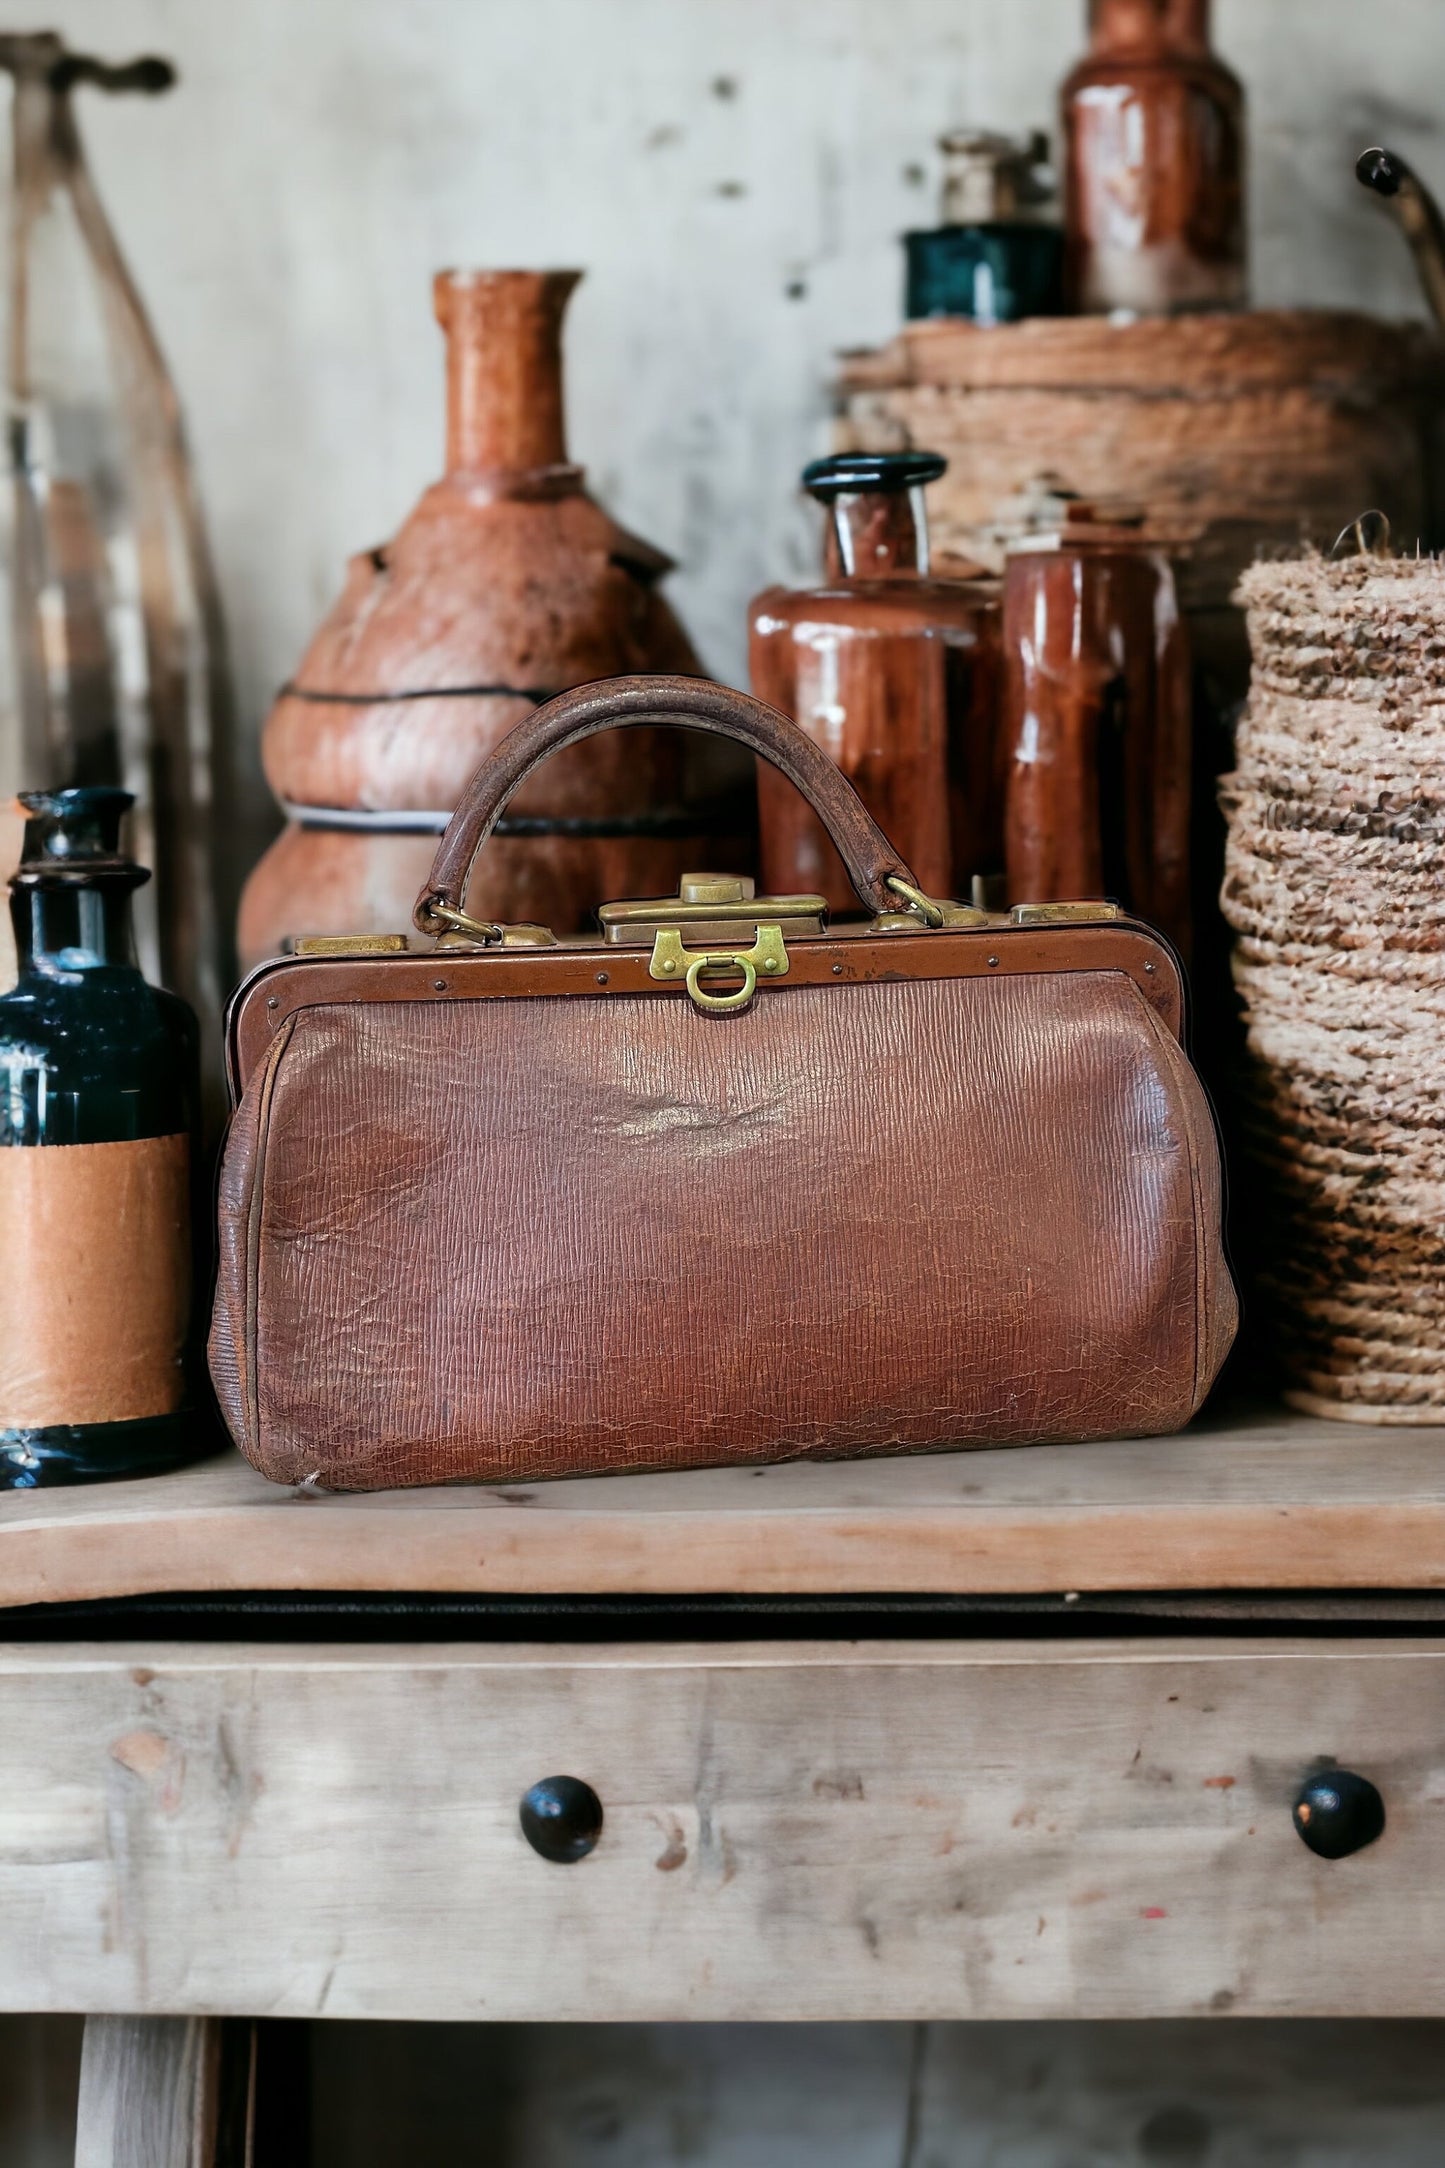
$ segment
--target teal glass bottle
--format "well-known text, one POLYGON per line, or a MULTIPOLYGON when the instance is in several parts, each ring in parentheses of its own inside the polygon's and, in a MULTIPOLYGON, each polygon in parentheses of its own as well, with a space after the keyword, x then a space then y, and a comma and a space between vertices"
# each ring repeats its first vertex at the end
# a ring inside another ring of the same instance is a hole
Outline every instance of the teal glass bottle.
POLYGON ((147 983, 137 965, 130 899, 149 874, 120 851, 120 827, 132 797, 118 788, 94 787, 22 795, 26 824, 21 862, 9 886, 20 977, 0 1007, 0 1489, 128 1477, 175 1466, 215 1447, 194 1395, 192 1216, 199 1078, 197 1023, 186 1002, 147 983))
POLYGON ((906 280, 905 311, 910 321, 945 315, 993 326, 1062 312, 1065 238, 1049 212, 1054 189, 1046 138, 1038 134, 1019 140, 980 130, 957 130, 939 139, 944 158, 943 216, 938 227, 905 233, 906 280))

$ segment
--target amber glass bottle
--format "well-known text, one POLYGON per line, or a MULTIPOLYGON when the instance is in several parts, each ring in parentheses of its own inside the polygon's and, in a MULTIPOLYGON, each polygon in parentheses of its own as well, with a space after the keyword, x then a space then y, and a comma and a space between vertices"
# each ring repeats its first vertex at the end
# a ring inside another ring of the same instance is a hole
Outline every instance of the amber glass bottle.
MULTIPOLYGON (((842 454, 807 467, 803 484, 828 510, 824 583, 804 590, 768 589, 750 607, 750 671, 754 693, 797 720, 837 762, 926 890, 939 896, 966 895, 971 875, 990 873, 1003 864, 995 727, 999 605, 997 584, 984 577, 942 578, 931 575, 923 487, 946 471, 945 460, 929 452, 842 454)), ((760 873, 769 893, 821 893, 840 914, 860 909, 849 879, 815 815, 782 776, 759 765, 760 873)))
POLYGON ((21 863, 10 885, 20 979, 0 1004, 0 1485, 21 1488, 134 1475, 169 1467, 214 1447, 214 1436, 191 1411, 192 1187, 198 1089, 197 1024, 187 1003, 146 983, 136 962, 130 898, 149 876, 119 851, 119 827, 132 797, 119 789, 92 787, 21 797, 27 816, 21 863))
POLYGON ((1238 80, 1213 52, 1210 42, 1210 0, 1093 0, 1091 51, 1065 82, 1062 93, 1067 271, 1070 300, 1079 311, 1160 314, 1243 306, 1247 298, 1244 189, 1244 93, 1238 80))
POLYGON ((1005 818, 1009 903, 1113 899, 1161 930, 1188 960, 1191 946, 1189 837, 1192 723, 1189 650, 1169 559, 1136 528, 1099 521, 1087 505, 1074 503, 1058 535, 1038 537, 1012 554, 1006 567, 1003 614, 1004 681, 1001 728, 1006 773, 1005 818))

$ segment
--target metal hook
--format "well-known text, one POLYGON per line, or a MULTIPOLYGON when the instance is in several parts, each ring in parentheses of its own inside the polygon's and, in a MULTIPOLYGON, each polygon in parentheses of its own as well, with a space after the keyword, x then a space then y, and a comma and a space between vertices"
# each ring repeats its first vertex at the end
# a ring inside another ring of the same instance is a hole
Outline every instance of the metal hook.
POLYGON ((1390 555, 1391 526, 1388 516, 1376 508, 1362 513, 1341 531, 1329 553, 1329 561, 1337 561, 1347 538, 1353 537, 1355 545, 1353 555, 1382 557, 1390 555))
POLYGON ((1384 199, 1410 244, 1425 296, 1438 325, 1445 329, 1445 217, 1436 199, 1399 154, 1375 145, 1360 155, 1354 171, 1362 184, 1384 199))

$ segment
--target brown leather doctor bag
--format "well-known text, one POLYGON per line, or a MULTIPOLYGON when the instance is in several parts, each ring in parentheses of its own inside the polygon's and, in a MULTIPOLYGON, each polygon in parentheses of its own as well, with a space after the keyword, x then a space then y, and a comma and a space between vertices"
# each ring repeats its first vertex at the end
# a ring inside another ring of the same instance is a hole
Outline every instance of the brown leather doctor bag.
POLYGON ((220 1278, 211 1337, 212 1377, 236 1444, 270 1478, 349 1489, 1161 1434, 1188 1423, 1230 1347, 1237 1311, 1221 1248, 1220 1166, 1211 1111, 1180 1044, 1182 989, 1174 955, 1157 935, 1105 905, 1023 907, 997 917, 927 897, 828 757, 789 721, 752 699, 694 679, 635 677, 561 695, 520 725, 482 765, 443 837, 415 919, 426 936, 315 943, 254 973, 231 1008, 233 1119, 220 1188, 220 1278), (860 920, 830 928, 820 898, 754 896, 747 881, 698 874, 674 897, 604 906, 600 938, 558 941, 542 926, 493 927, 465 911, 470 873, 508 799, 543 759, 595 731, 639 723, 680 723, 735 739, 778 767, 810 802, 850 871, 860 920))

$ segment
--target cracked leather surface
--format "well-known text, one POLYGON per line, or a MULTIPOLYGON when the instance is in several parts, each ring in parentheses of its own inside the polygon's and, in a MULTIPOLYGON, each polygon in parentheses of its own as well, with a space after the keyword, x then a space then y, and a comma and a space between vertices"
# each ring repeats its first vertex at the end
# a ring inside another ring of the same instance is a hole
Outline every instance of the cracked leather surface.
POLYGON ((1213 1121, 1187 1060, 1122 973, 1081 972, 766 990, 744 1014, 701 1016, 684 996, 340 1004, 299 1013, 250 1084, 229 1141, 221 1184, 221 1268, 211 1347, 216 1388, 237 1443, 269 1477, 352 1488, 1169 1432, 1189 1420, 1229 1348, 1236 1308, 1220 1245, 1220 1180, 1213 1121))

